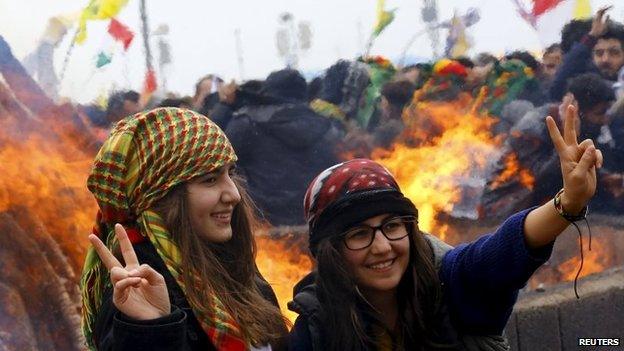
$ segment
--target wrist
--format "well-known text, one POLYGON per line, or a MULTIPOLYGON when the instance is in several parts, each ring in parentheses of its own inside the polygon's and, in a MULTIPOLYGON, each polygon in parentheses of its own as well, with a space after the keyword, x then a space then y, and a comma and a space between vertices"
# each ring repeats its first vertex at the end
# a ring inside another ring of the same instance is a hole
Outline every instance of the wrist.
POLYGON ((586 201, 571 199, 565 192, 563 188, 556 195, 553 201, 554 207, 558 214, 569 222, 573 222, 585 219, 587 214, 587 210, 586 201))
POLYGON ((593 48, 595 45, 598 39, 599 35, 595 35, 591 33, 585 35, 581 38, 580 42, 591 48, 593 48))
POLYGON ((171 314, 171 311, 159 310, 155 311, 147 312, 141 316, 140 316, 134 319, 139 320, 144 320, 142 321, 149 320, 154 320, 162 318, 167 316, 171 314))
POLYGON ((585 203, 577 200, 573 200, 568 197, 564 191, 561 195, 561 206, 566 213, 573 215, 577 215, 581 214, 581 213, 585 207, 585 203))
POLYGON ((178 308, 173 308, 169 314, 151 318, 140 319, 129 316, 120 311, 115 316, 115 318, 125 323, 137 325, 142 325, 146 326, 153 325, 169 324, 177 321, 184 318, 184 312, 178 308))
POLYGON ((158 307, 154 306, 153 308, 145 309, 137 312, 135 316, 129 315, 128 316, 136 320, 153 320, 162 318, 167 316, 171 314, 171 305, 167 306, 158 307))

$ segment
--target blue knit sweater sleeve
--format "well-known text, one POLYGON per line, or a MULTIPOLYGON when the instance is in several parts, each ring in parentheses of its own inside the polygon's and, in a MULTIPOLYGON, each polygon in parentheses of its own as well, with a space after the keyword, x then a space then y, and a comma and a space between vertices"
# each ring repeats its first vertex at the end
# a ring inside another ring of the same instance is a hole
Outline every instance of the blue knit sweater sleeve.
POLYGON ((472 243, 460 245, 447 253, 443 259, 440 275, 444 288, 446 301, 453 324, 460 332, 474 334, 501 334, 513 309, 519 290, 524 286, 534 271, 550 257, 554 242, 540 249, 531 249, 526 246, 524 236, 524 222, 531 208, 511 216, 492 234, 484 235, 472 243))

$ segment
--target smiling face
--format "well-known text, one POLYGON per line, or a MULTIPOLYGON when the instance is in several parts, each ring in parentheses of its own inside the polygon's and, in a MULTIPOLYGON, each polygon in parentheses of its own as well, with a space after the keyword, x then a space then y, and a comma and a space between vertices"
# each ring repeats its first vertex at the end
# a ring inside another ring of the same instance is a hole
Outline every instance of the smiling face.
MULTIPOLYGON (((342 253, 349 270, 354 276, 358 286, 362 290, 364 294, 369 293, 392 292, 397 288, 402 277, 407 268, 409 261, 409 251, 410 245, 408 235, 398 240, 389 240, 382 234, 380 230, 377 230, 371 245, 361 250, 351 250, 342 244, 342 253)), ((389 214, 382 214, 368 219, 361 223, 372 227, 379 226, 386 218, 394 217, 389 214)))
POLYGON ((191 224, 195 233, 211 242, 218 243, 228 241, 232 236, 231 220, 233 211, 236 204, 240 202, 241 197, 235 184, 231 177, 231 173, 234 167, 231 163, 212 172, 196 178, 188 182, 186 186, 188 202, 191 224))

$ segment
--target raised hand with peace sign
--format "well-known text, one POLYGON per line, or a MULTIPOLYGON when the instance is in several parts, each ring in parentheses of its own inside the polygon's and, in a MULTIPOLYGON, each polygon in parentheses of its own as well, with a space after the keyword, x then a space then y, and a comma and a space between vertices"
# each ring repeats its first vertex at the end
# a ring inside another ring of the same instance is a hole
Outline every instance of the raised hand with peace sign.
POLYGON ((140 265, 135 252, 125 230, 121 224, 115 224, 115 233, 118 240, 122 255, 125 262, 124 267, 96 235, 90 234, 89 239, 103 263, 109 271, 111 282, 113 286, 113 302, 116 308, 128 317, 138 320, 146 320, 159 318, 170 314, 171 308, 166 284, 162 275, 146 264, 140 265))
MULTIPOLYGON (((588 139, 578 143, 576 128, 578 121, 577 109, 573 105, 569 105, 566 110, 562 136, 552 116, 547 117, 546 122, 551 139, 560 161, 563 184, 563 191, 561 195, 561 205, 565 213, 572 215, 580 214, 596 192, 596 169, 602 167, 603 159, 601 151, 595 148, 593 141, 588 139)), ((527 216, 524 227, 526 243, 531 247, 541 247, 551 242, 571 223, 560 215, 554 205, 553 200, 534 210, 527 216)))
POLYGON ((596 190, 596 168, 602 167, 602 155, 601 151, 596 149, 592 140, 586 139, 579 144, 577 139, 576 124, 578 120, 577 111, 576 107, 569 105, 566 111, 564 123, 564 132, 563 137, 560 133, 553 118, 549 116, 546 121, 550 136, 560 160, 564 192, 562 195, 562 202, 565 209, 573 213, 581 211, 593 196, 596 190))

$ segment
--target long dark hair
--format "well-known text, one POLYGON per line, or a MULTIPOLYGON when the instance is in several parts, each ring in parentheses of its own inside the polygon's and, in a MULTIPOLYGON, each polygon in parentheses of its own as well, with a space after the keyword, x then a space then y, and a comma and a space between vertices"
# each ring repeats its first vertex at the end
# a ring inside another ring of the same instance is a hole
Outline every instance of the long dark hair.
POLYGON ((182 272, 185 282, 199 281, 203 284, 187 284, 186 297, 191 305, 210 311, 210 296, 216 295, 234 318, 249 341, 256 347, 270 343, 279 344, 287 331, 286 322, 279 309, 262 296, 257 280, 259 275, 255 262, 256 246, 253 236, 253 229, 256 223, 253 204, 239 178, 232 177, 241 196, 241 200, 234 208, 232 218, 232 238, 224 243, 212 243, 194 234, 190 220, 187 198, 187 192, 185 184, 176 185, 171 191, 153 207, 162 216, 173 240, 178 244, 182 259, 182 272))
MULTIPOLYGON (((324 323, 329 350, 370 350, 377 349, 371 327, 373 325, 383 326, 378 312, 374 310, 359 291, 353 276, 349 271, 341 252, 342 241, 338 238, 330 238, 322 241, 319 245, 316 257, 318 262, 317 293, 321 305, 325 306, 322 318, 324 323)), ((449 349, 455 346, 446 341, 440 334, 440 326, 444 317, 440 309, 442 297, 441 284, 434 266, 432 249, 425 240, 416 223, 410 228, 409 243, 409 264, 398 286, 399 328, 403 345, 395 345, 398 349, 413 350, 449 349)))

